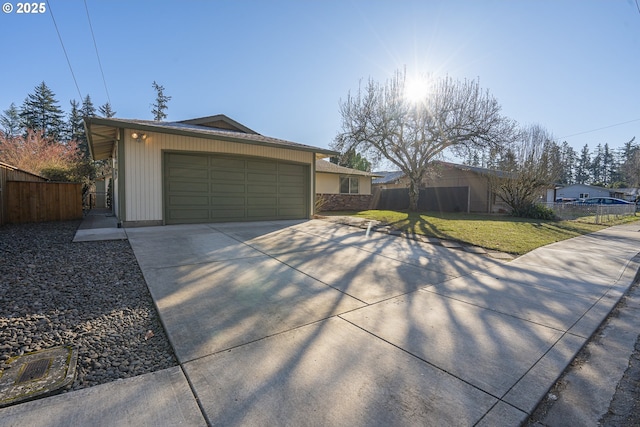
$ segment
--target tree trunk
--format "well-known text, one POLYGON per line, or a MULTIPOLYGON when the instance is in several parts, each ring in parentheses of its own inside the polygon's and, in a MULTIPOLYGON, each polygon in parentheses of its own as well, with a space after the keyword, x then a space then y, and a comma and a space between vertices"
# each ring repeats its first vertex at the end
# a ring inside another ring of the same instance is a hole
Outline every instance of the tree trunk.
POLYGON ((416 179, 410 178, 409 189, 409 211, 414 212, 418 211, 419 192, 420 186, 420 179, 416 179))

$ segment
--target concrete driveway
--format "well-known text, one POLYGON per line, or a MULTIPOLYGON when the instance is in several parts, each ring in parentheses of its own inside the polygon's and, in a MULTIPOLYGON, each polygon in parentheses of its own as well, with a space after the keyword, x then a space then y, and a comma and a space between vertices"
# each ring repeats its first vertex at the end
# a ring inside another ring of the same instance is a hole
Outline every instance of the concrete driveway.
POLYGON ((335 224, 316 220, 308 221, 189 225, 127 229, 127 233, 178 359, 209 425, 517 425, 524 420, 629 286, 638 268, 634 258, 640 246, 638 226, 617 227, 542 248, 509 263, 454 249, 335 224))

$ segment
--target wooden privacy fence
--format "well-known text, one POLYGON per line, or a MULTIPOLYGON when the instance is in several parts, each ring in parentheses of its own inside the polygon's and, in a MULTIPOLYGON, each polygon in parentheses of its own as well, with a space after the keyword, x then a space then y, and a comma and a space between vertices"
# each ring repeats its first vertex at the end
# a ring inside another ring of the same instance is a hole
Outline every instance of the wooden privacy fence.
POLYGON ((7 218, 7 223, 16 223, 58 221, 82 219, 83 215, 82 206, 82 184, 78 183, 52 182, 37 182, 7 181, 7 197, 8 201, 7 218))
MULTIPOLYGON (((461 187, 432 187, 421 189, 419 193, 418 208, 421 211, 446 212, 469 212, 469 186, 463 186, 461 187)), ((409 206, 409 196, 408 189, 404 188, 399 188, 395 189, 379 189, 374 196, 374 209, 393 210, 406 210, 409 206)))
POLYGON ((8 197, 7 182, 10 181, 46 182, 46 178, 36 175, 0 161, 0 225, 5 224, 8 220, 8 197))

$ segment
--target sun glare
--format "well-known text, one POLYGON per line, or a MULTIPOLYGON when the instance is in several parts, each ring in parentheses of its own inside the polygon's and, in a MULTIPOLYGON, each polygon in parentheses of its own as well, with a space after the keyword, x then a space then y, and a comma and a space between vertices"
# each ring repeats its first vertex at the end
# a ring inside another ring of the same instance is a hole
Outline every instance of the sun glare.
POLYGON ((405 82, 404 91, 404 95, 407 100, 413 103, 417 103, 425 101, 429 91, 429 84, 428 79, 424 77, 417 76, 415 77, 407 77, 405 82))

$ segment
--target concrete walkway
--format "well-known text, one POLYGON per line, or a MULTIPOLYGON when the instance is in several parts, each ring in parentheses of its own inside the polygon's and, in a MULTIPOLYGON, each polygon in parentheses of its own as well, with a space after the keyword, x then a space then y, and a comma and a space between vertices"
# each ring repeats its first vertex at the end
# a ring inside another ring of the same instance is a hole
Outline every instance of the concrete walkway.
POLYGON ((73 242, 90 241, 116 240, 127 239, 126 233, 124 229, 119 227, 118 219, 113 214, 110 209, 91 209, 85 216, 74 237, 73 242))
POLYGON ((508 263, 477 254, 383 234, 317 220, 307 221, 188 225, 126 229, 127 233, 181 367, 0 409, 0 425, 382 425, 517 425, 523 422, 631 284, 639 266, 636 256, 640 249, 640 224, 620 226, 546 246, 508 263))

